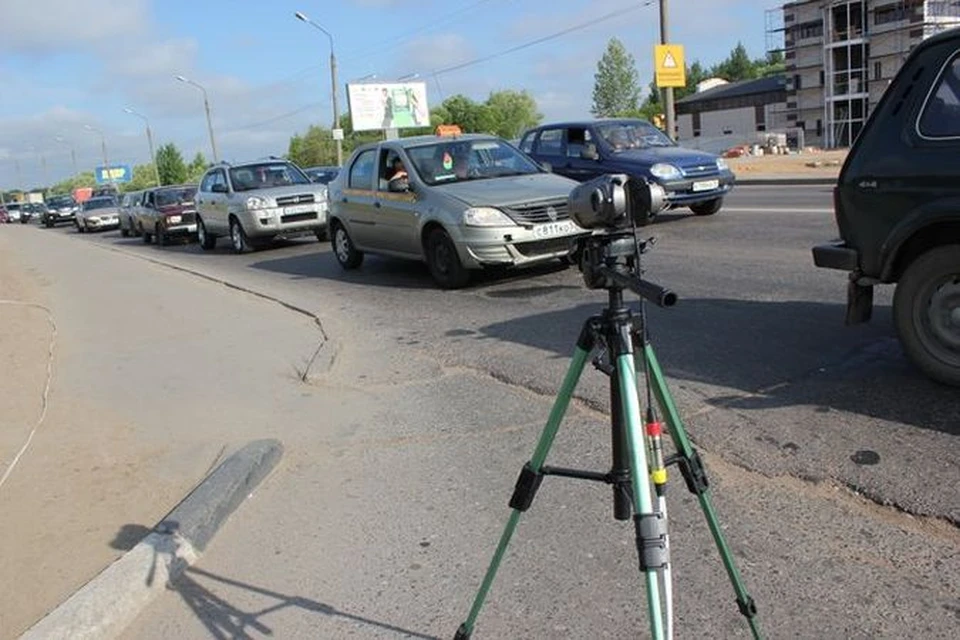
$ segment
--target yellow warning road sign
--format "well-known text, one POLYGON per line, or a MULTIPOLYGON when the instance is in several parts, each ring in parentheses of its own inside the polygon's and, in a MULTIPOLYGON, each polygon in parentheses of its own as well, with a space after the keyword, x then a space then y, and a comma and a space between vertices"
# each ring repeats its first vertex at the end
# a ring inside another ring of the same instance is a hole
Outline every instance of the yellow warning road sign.
POLYGON ((654 52, 656 85, 661 88, 668 87, 686 87, 684 49, 682 45, 667 44, 669 45, 655 45, 655 52, 654 52))

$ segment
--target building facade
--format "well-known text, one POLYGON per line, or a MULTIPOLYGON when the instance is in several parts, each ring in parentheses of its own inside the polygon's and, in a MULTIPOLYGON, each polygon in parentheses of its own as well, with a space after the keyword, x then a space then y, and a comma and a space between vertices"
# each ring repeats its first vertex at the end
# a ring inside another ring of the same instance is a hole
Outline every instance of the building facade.
POLYGON ((799 0, 787 3, 767 15, 768 50, 783 50, 786 69, 786 99, 785 116, 790 126, 802 130, 807 144, 831 148, 849 146, 862 128, 867 117, 914 46, 924 39, 947 28, 960 26, 960 0, 799 0))

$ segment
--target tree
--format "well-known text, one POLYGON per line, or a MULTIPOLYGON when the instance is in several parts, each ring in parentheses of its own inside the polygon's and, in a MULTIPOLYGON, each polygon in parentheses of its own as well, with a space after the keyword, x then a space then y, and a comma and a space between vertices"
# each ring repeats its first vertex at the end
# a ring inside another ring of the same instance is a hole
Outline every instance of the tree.
POLYGON ((638 74, 633 56, 627 52, 622 43, 613 37, 608 43, 606 51, 598 63, 593 94, 593 105, 591 111, 596 117, 614 117, 638 110, 640 103, 640 91, 638 74))
POLYGON ((80 174, 73 176, 55 184, 50 187, 49 191, 54 194, 63 194, 70 193, 77 188, 94 187, 96 183, 93 172, 81 172, 80 174))
POLYGON ((289 160, 302 167, 307 167, 321 165, 336 165, 336 147, 330 129, 312 124, 303 135, 297 134, 292 137, 289 142, 287 156, 289 160))
POLYGON ((156 175, 153 163, 149 163, 134 166, 132 180, 119 186, 122 192, 138 191, 147 189, 156 186, 156 175))
POLYGON ((739 42, 726 59, 714 66, 711 75, 722 78, 730 82, 735 82, 759 77, 757 64, 751 60, 743 44, 739 42))
POLYGON ((187 169, 180 151, 174 143, 169 143, 160 147, 157 152, 157 165, 162 185, 181 184, 187 181, 187 169))
POLYGON ((537 110, 537 104, 533 97, 526 91, 503 90, 496 92, 492 92, 486 102, 486 106, 490 109, 495 126, 494 133, 499 136, 506 139, 516 139, 526 130, 538 125, 543 117, 537 110))
POLYGON ((187 176, 185 181, 189 183, 195 183, 199 182, 209 165, 203 154, 198 151, 191 162, 187 167, 187 176))

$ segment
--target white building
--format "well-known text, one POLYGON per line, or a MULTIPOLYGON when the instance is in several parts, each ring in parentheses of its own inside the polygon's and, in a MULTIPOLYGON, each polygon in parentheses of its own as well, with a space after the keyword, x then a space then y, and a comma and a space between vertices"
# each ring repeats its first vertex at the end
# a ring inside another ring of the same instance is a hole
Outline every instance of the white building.
POLYGON ((804 130, 806 143, 830 148, 849 146, 861 129, 867 117, 914 46, 922 40, 942 30, 960 25, 960 0, 799 0, 787 3, 767 14, 768 50, 783 50, 786 64, 787 95, 785 109, 789 126, 804 130))

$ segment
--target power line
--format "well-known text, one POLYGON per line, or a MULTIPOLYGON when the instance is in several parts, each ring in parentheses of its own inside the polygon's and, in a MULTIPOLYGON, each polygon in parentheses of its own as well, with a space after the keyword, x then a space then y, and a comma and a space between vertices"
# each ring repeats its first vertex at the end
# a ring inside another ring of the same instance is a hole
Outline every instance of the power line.
POLYGON ((433 74, 440 74, 447 73, 492 60, 502 56, 517 52, 592 26, 599 23, 637 10, 651 5, 654 0, 648 0, 642 4, 637 4, 613 11, 597 18, 575 25, 549 35, 485 56, 466 62, 429 72, 433 74))

